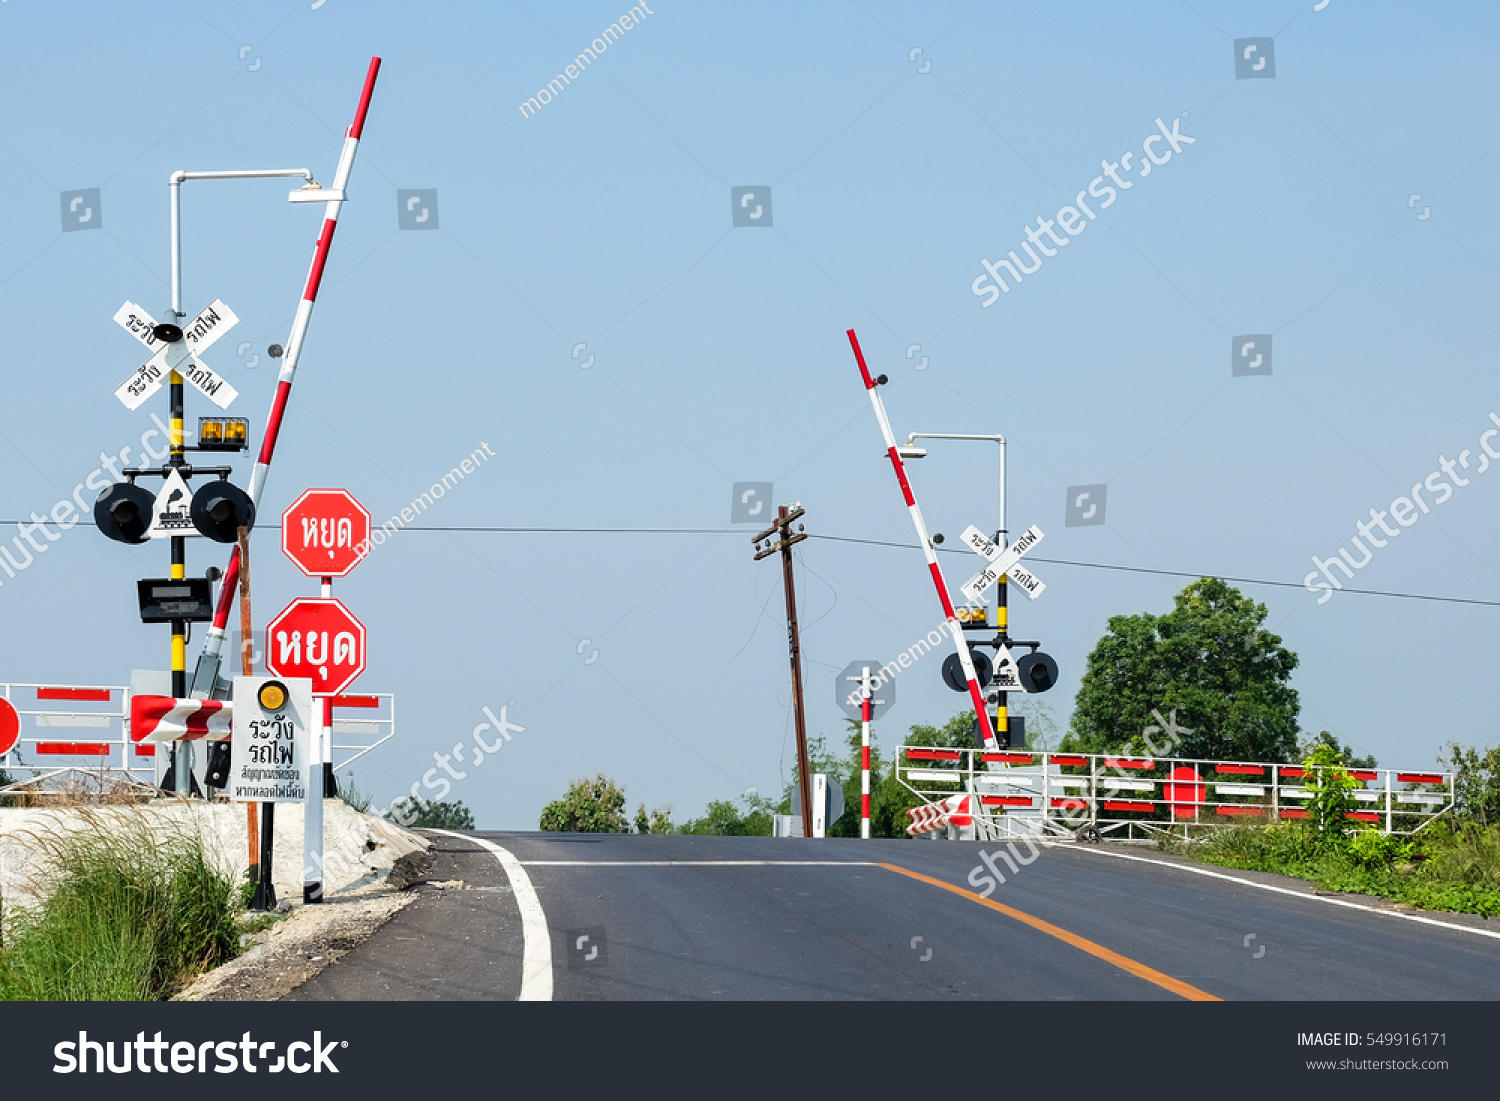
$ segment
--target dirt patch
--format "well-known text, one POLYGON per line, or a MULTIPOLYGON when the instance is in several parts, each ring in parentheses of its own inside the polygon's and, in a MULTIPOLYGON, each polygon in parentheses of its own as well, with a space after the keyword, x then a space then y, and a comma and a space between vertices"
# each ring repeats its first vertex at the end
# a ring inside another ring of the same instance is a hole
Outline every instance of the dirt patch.
POLYGON ((193 1001, 262 1001, 279 999, 351 951, 418 896, 414 893, 394 889, 384 880, 371 880, 335 894, 319 905, 297 905, 272 927, 247 938, 244 954, 221 967, 202 976, 173 999, 193 1001))

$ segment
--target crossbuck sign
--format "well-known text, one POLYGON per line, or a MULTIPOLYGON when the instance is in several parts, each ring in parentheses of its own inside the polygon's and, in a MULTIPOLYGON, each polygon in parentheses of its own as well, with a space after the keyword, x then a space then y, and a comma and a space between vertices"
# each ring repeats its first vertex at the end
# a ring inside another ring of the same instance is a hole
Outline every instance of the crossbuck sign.
POLYGON ((961 538, 963 543, 984 557, 989 564, 962 586, 961 590, 971 605, 975 604, 986 591, 1004 575, 1034 599, 1045 587, 1044 583, 1019 565, 1020 558, 1040 543, 1044 536, 1042 531, 1034 525, 1029 528, 1004 550, 971 524, 964 532, 961 538))
POLYGON ((238 393, 228 382, 199 360, 196 356, 216 341, 238 322, 238 317, 221 301, 216 299, 183 328, 183 339, 167 344, 154 334, 155 321, 150 314, 134 303, 127 301, 114 316, 114 320, 152 352, 152 358, 139 367, 114 393, 129 410, 135 410, 161 388, 163 379, 171 371, 177 371, 221 409, 227 409, 238 393))

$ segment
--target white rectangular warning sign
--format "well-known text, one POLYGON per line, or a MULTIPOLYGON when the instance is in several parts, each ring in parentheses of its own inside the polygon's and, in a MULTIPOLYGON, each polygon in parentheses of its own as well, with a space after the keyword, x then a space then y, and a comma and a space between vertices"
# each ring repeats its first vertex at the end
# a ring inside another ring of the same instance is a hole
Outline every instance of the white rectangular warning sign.
MULTIPOLYGON (((228 795, 235 802, 304 802, 308 791, 313 729, 312 681, 307 678, 249 677, 234 677, 233 698, 235 702, 228 795)), ((322 783, 322 764, 315 764, 316 782, 322 783)))

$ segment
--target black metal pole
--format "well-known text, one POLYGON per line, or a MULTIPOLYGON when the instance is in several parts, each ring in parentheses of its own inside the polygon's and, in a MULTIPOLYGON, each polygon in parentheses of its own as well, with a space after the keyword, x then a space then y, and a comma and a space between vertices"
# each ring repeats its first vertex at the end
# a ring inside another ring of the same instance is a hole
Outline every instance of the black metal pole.
POLYGON ((271 802, 260 803, 261 813, 259 827, 260 853, 259 858, 259 877, 252 907, 260 912, 275 909, 277 902, 272 876, 274 821, 275 803, 271 802))
MULTIPOLYGON (((183 377, 173 369, 169 387, 171 410, 170 466, 181 467, 184 461, 183 404, 183 377)), ((186 621, 174 618, 171 623, 172 638, 171 651, 171 687, 173 697, 181 699, 188 696, 185 667, 186 621)), ((173 788, 179 796, 189 796, 191 789, 190 749, 185 742, 173 742, 173 788)), ((185 578, 185 537, 175 535, 170 538, 171 550, 171 579, 178 580, 185 578)))

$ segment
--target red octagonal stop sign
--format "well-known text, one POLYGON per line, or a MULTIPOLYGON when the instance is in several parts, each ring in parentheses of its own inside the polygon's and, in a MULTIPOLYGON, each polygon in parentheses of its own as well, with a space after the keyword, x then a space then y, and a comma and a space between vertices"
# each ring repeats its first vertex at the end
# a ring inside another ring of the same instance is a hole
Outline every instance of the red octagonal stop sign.
POLYGON ((313 577, 341 577, 347 575, 368 551, 372 516, 348 491, 341 489, 310 489, 302 494, 282 515, 282 550, 306 574, 313 577))
POLYGON ((18 713, 12 704, 4 698, 0 698, 0 756, 7 754, 16 744, 19 739, 20 723, 18 713))
POLYGON ((314 694, 336 695, 343 692, 366 669, 366 628, 339 600, 330 598, 303 598, 294 601, 273 619, 267 627, 264 661, 269 672, 280 676, 312 678, 314 694))

